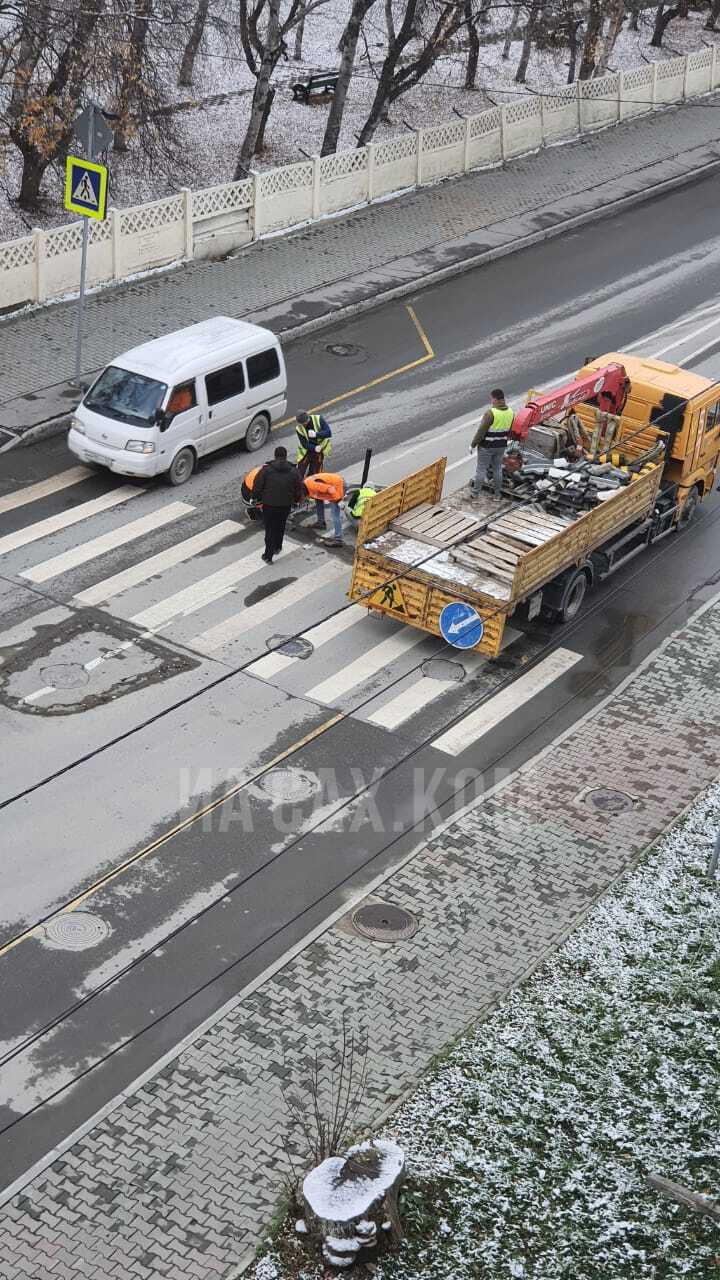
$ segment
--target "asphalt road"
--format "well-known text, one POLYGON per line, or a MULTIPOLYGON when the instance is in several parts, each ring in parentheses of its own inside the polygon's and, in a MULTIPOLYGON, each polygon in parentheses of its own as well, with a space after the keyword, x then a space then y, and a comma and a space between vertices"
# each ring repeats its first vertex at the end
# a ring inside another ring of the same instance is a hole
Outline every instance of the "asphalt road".
MULTIPOLYGON (((304 631, 344 609, 350 554, 328 555, 304 528, 293 531, 294 547, 263 576, 170 614, 159 635, 138 642, 139 621, 171 592, 185 592, 260 551, 256 529, 234 524, 225 538, 167 576, 162 567, 126 592, 85 603, 81 598, 139 561, 132 543, 71 563, 76 550, 180 499, 190 509, 142 543, 144 557, 165 557, 180 538, 238 519, 238 452, 210 459, 181 492, 150 484, 130 500, 24 542, 45 521, 118 493, 119 481, 100 474, 3 512, 2 499, 74 466, 60 439, 3 454, 0 487, 0 721, 5 746, 2 782, 3 858, 1 926, 0 1166, 7 1185, 200 1022, 412 847, 440 817, 532 756, 615 686, 712 591, 718 575, 716 495, 705 504, 694 526, 635 560, 591 598, 576 623, 560 631, 536 626, 510 644, 499 663, 469 670, 464 680, 405 719, 392 709, 418 687, 420 662, 454 655, 431 637, 404 649, 396 624, 366 618, 312 655, 266 678, 257 665, 272 634, 304 631), (510 699, 501 721, 454 758, 431 745, 448 724, 505 687, 510 699), (47 933, 37 922, 63 923, 89 912, 103 935, 86 951, 47 933), (228 604, 255 623, 215 648, 207 636, 228 622, 228 604), (555 655, 557 677, 533 695, 525 667, 555 655), (368 651, 392 639, 386 662, 368 668, 368 651), (273 595, 293 603, 274 613, 273 595)), ((292 408, 326 404, 335 429, 337 466, 353 479, 366 447, 375 449, 374 477, 385 482, 447 452, 452 486, 470 475, 467 424, 498 382, 512 398, 571 373, 587 356, 631 346, 720 377, 719 237, 715 234, 717 182, 710 181, 427 291, 408 308, 395 304, 288 350, 292 408)))

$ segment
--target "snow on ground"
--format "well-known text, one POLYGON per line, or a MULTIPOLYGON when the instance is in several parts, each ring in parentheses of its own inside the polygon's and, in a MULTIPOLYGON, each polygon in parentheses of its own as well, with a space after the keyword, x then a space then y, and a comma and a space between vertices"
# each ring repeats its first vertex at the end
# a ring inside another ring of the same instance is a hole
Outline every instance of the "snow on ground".
MULTIPOLYGON (((254 81, 241 54, 233 12, 219 5, 212 8, 222 25, 209 28, 197 60, 193 90, 176 88, 173 67, 178 67, 184 31, 160 25, 153 34, 155 55, 168 83, 168 100, 178 102, 225 92, 241 93, 225 104, 196 108, 167 117, 167 128, 177 136, 173 159, 142 155, 136 142, 124 157, 111 154, 110 203, 120 208, 172 194, 182 186, 201 187, 231 181, 237 154, 245 131, 254 81)), ((481 47, 476 92, 463 90, 466 51, 460 40, 451 55, 439 61, 426 78, 391 107, 388 121, 379 126, 376 139, 400 135, 407 126, 420 127, 453 118, 453 109, 465 115, 480 111, 492 101, 510 101, 527 90, 513 82, 521 47, 519 40, 512 43, 507 61, 502 61, 502 27, 508 21, 507 10, 501 6, 481 35, 493 41, 481 47)), ((277 92, 267 131, 265 152, 253 162, 259 170, 292 163, 320 150, 328 112, 328 104, 300 105, 293 101, 290 85, 305 70, 335 68, 339 62, 337 44, 347 16, 347 0, 329 0, 307 18, 302 63, 293 61, 294 32, 287 43, 291 60, 280 62, 275 79, 277 92)), ((339 148, 354 148, 374 95, 376 70, 385 50, 384 6, 378 3, 368 16, 348 97, 339 148)), ((62 206, 63 178, 57 165, 47 172, 44 183, 45 208, 33 215, 19 209, 14 198, 19 186, 20 166, 17 152, 10 146, 0 188, 0 240, 26 234, 32 227, 61 225, 69 220, 62 206)), ((611 71, 626 68, 657 58, 672 57, 718 38, 703 30, 706 12, 692 13, 688 20, 671 22, 662 51, 649 48, 653 10, 641 14, 640 32, 622 31, 610 62, 611 71)), ((566 82, 568 53, 564 50, 532 52, 526 88, 547 89, 566 82)), ((108 105, 102 84, 88 86, 99 102, 108 105)))
MULTIPOLYGON (((720 1026, 720 872, 711 881, 705 873, 720 821, 720 784, 715 784, 636 869, 606 897, 549 963, 452 1049, 388 1126, 386 1134, 405 1150, 409 1178, 400 1206, 409 1237, 398 1255, 381 1259, 374 1272, 376 1280, 467 1280, 526 1277, 530 1280, 672 1280, 684 1276, 709 1280, 720 1264, 720 1227, 665 1200, 644 1184, 650 1171, 720 1199, 720 1066, 717 1049, 720 1026)), ((280 1280, 315 1280, 324 1273, 281 1242, 260 1266, 274 1264, 280 1280)))

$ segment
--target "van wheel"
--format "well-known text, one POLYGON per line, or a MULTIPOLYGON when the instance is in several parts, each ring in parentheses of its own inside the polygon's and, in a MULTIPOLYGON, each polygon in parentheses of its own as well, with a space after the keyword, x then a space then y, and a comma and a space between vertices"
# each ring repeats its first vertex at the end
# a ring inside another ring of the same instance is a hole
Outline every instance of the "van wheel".
POLYGON ((254 417, 249 425, 243 442, 245 449, 249 452, 254 452, 262 448, 267 442, 270 432, 270 424, 266 414, 259 414, 254 417))
POLYGON ((175 456, 167 474, 170 485, 177 486, 187 483, 193 472, 195 464, 195 454, 191 448, 185 447, 180 450, 175 456))
POLYGON ((579 612, 588 588, 588 578, 586 573, 581 570, 568 582, 563 598, 562 603, 557 613, 557 620, 562 623, 567 623, 573 620, 579 612))

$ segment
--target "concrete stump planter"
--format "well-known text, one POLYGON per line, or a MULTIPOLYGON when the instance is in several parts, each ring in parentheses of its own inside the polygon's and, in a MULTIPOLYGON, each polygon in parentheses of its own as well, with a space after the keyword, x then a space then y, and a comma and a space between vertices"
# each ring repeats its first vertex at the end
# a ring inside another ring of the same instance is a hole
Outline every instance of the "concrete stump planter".
POLYGON ((365 1142, 349 1149, 345 1155, 328 1158, 308 1174, 303 1183, 303 1193, 310 1229, 322 1238, 322 1255, 328 1264, 340 1270, 351 1268, 361 1250, 374 1249, 381 1231, 388 1231, 396 1241, 403 1235, 398 1211, 398 1194, 404 1173, 404 1153, 395 1143, 379 1139, 365 1142))

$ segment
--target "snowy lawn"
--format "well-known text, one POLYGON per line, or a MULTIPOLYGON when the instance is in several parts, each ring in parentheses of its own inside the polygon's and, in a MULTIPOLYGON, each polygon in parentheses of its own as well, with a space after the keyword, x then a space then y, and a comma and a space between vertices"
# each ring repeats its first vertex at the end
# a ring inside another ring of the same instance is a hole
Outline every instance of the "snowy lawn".
MULTIPOLYGON (((720 949, 720 872, 712 882, 705 873, 720 820, 720 784, 716 784, 588 918, 550 962, 441 1059, 385 1131, 407 1153, 408 1177, 400 1204, 408 1238, 397 1255, 379 1259, 372 1269, 377 1280, 496 1280, 523 1276, 531 1280, 662 1280, 720 1278, 720 1225, 665 1200, 644 1184, 651 1171, 720 1199, 720 949)), ((325 1274, 290 1228, 256 1268, 256 1280, 313 1280, 325 1274)))

